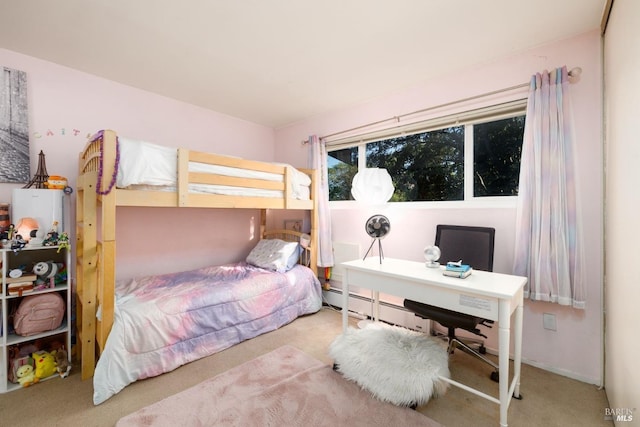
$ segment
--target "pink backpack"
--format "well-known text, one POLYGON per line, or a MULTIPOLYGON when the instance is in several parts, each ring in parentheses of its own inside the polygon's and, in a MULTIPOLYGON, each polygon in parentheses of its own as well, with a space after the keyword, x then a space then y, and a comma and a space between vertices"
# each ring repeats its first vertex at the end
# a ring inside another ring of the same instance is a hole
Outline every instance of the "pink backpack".
POLYGON ((52 330, 57 328, 61 325, 65 312, 65 302, 58 292, 54 292, 42 294, 27 296, 22 299, 14 316, 14 325, 15 333, 22 336, 28 336, 52 330))

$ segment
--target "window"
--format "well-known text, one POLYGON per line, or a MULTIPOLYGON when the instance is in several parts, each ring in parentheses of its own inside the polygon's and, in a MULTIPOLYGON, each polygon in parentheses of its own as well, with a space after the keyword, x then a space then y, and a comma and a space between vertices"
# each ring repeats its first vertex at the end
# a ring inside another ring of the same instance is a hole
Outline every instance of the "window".
MULTIPOLYGON (((520 103, 515 112, 512 107, 507 113, 477 114, 471 115, 464 124, 458 116, 450 121, 451 125, 401 135, 395 134, 384 137, 360 137, 361 141, 355 141, 349 146, 343 142, 333 150, 328 143, 329 191, 331 201, 351 200, 351 182, 359 167, 373 167, 386 168, 391 176, 396 190, 391 201, 399 202, 428 201, 461 201, 475 198, 517 195, 521 149, 524 130, 524 104, 520 103)), ((426 123, 422 129, 428 128, 426 123)))
POLYGON ((328 152, 328 175, 329 197, 329 201, 340 200, 353 200, 351 193, 351 184, 354 177, 358 170, 358 147, 352 147, 350 148, 342 149, 328 152))
POLYGON ((474 197, 493 196, 517 196, 520 162, 525 116, 519 116, 511 118, 474 125, 474 137, 473 141, 474 177, 473 188, 474 197))
POLYGON ((366 167, 386 168, 391 176, 396 188, 392 201, 430 201, 463 200, 464 194, 464 127, 458 126, 444 129, 389 139, 366 144, 366 167))

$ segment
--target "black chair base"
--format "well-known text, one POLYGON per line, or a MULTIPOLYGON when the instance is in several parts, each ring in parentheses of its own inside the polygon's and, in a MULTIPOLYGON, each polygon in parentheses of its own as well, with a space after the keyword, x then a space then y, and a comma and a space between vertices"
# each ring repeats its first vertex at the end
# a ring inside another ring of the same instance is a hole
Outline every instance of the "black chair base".
POLYGON ((468 354, 473 356, 482 361, 490 365, 494 370, 490 375, 491 380, 499 383, 499 369, 498 365, 478 352, 476 351, 460 339, 454 336, 453 338, 449 338, 448 350, 449 354, 453 354, 454 349, 458 348, 468 354))

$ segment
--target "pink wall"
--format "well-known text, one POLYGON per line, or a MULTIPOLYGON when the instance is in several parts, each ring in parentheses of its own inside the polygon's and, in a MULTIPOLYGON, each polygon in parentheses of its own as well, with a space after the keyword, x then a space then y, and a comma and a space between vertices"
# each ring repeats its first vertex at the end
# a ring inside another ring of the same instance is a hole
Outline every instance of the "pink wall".
MULTIPOLYGON (((326 135, 359 125, 526 82, 532 73, 562 65, 583 67, 581 81, 572 87, 576 132, 579 143, 579 167, 588 267, 588 307, 583 312, 546 303, 527 302, 525 307, 524 356, 529 363, 592 383, 600 383, 602 372, 602 259, 603 159, 602 152, 600 42, 597 31, 514 55, 426 83, 422 86, 356 107, 316 117, 276 131, 271 129, 148 93, 40 60, 0 49, 0 64, 28 73, 32 163, 34 173, 39 149, 46 153, 48 173, 65 175, 75 185, 77 155, 84 144, 86 134, 105 128, 112 128, 127 136, 175 146, 183 146, 262 160, 277 160, 299 166, 306 166, 306 147, 299 143, 310 134, 326 135), (542 313, 556 314, 557 332, 542 329, 542 313), (76 137, 72 129, 80 130, 76 137)), ((238 259, 248 252, 254 235, 250 233, 258 212, 158 209, 120 208, 118 228, 118 277, 176 270, 238 259)), ((433 241, 435 224, 442 222, 494 226, 497 231, 495 271, 510 272, 514 234, 514 206, 507 203, 503 206, 488 205, 456 207, 390 206, 386 212, 395 226, 392 234, 384 240, 385 256, 421 260, 424 244, 433 241)), ((334 240, 359 243, 366 248, 369 242, 361 229, 370 212, 348 205, 332 210, 334 240)), ((0 201, 8 201, 14 185, 0 184, 0 201)), ((488 346, 496 347, 496 330, 491 332, 488 346)), ((496 97, 484 103, 499 102, 496 97)))
MULTIPOLYGON (((306 158, 306 150, 299 142, 311 134, 325 135, 384 119, 525 83, 533 73, 564 65, 583 68, 580 81, 571 87, 578 147, 579 180, 581 185, 582 209, 586 244, 588 301, 586 310, 576 310, 548 303, 526 301, 523 354, 528 363, 594 384, 601 383, 603 356, 602 348, 603 218, 603 170, 600 38, 597 31, 517 54, 428 82, 422 86, 359 106, 309 119, 277 131, 276 157, 282 162, 303 163, 306 158), (543 330, 542 313, 556 314, 557 331, 543 330)), ((495 271, 508 273, 512 270, 515 229, 515 202, 499 205, 483 203, 479 205, 429 205, 399 206, 392 204, 384 211, 392 223, 392 232, 383 242, 385 256, 422 261, 422 250, 426 244, 433 241, 436 223, 453 223, 492 226, 496 228, 495 271)), ((370 241, 363 231, 364 220, 373 213, 359 208, 353 203, 332 204, 333 241, 359 243, 364 253, 370 241)), ((526 96, 526 88, 516 92, 448 108, 447 113, 526 96)), ((497 349, 497 330, 490 330, 488 346, 497 349)), ((443 110, 421 118, 444 114, 443 110)))
MULTIPOLYGON (((48 174, 66 176, 71 186, 75 188, 78 155, 86 141, 86 136, 101 129, 110 128, 130 138, 141 139, 169 146, 181 146, 266 161, 274 161, 274 133, 273 129, 217 113, 136 89, 35 58, 0 49, 0 65, 27 72, 28 87, 30 146, 32 168, 31 175, 35 173, 40 149, 45 153, 48 174)), ((251 247, 250 225, 258 213, 253 211, 154 209, 120 208, 117 232, 118 277, 122 278, 145 273, 175 271, 210 264, 237 260, 246 255, 251 247)), ((0 202, 10 202, 12 189, 22 187, 14 184, 0 184, 0 202)), ((75 194, 67 204, 75 213, 75 194)))

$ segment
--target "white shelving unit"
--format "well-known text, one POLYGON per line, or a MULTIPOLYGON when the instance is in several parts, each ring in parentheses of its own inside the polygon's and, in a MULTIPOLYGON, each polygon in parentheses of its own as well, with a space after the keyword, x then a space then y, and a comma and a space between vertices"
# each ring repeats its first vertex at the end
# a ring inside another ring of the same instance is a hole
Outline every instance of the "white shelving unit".
MULTIPOLYGON (((19 251, 15 252, 9 249, 0 249, 2 262, 2 290, 0 298, 0 332, 0 394, 22 388, 21 384, 14 384, 8 380, 9 358, 9 348, 14 345, 26 344, 37 341, 44 342, 51 340, 63 341, 70 361, 71 361, 71 295, 72 291, 69 270, 71 264, 70 249, 64 248, 59 249, 56 245, 31 248, 27 247, 19 251), (54 330, 30 336, 22 336, 9 332, 11 326, 8 320, 11 306, 27 296, 51 292, 59 292, 66 304, 65 317, 60 327, 54 330), (8 295, 6 279, 10 270, 24 266, 29 270, 36 263, 43 261, 52 261, 65 264, 67 271, 67 278, 66 283, 56 284, 55 288, 49 288, 32 292, 22 296, 8 295)), ((57 374, 46 379, 59 378, 57 374)))

